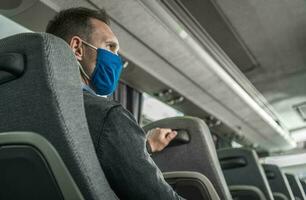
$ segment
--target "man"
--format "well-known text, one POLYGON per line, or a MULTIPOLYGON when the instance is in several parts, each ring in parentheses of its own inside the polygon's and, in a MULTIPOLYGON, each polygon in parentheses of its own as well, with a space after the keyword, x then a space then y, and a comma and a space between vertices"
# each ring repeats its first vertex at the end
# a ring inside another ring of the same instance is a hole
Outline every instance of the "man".
POLYGON ((49 22, 46 32, 53 34, 65 40, 69 45, 74 53, 79 64, 82 86, 84 93, 85 110, 90 131, 100 163, 111 186, 120 199, 160 199, 164 200, 171 199, 181 199, 165 181, 160 171, 150 157, 148 151, 152 153, 163 150, 176 135, 176 132, 169 129, 157 129, 150 131, 146 140, 146 135, 136 122, 133 116, 119 104, 102 97, 112 93, 117 86, 122 68, 121 58, 118 56, 119 44, 118 40, 112 31, 109 26, 109 20, 104 10, 96 11, 84 8, 74 8, 62 11, 49 22))

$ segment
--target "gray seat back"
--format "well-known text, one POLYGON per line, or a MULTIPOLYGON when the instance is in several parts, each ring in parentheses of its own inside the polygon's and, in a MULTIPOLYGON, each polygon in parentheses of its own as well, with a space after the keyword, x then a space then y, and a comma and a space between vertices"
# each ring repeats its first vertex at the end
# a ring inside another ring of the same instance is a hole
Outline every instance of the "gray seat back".
POLYGON ((209 130, 203 120, 192 117, 175 117, 161 120, 151 123, 143 128, 147 131, 157 127, 164 128, 169 128, 177 130, 179 132, 177 138, 172 144, 173 146, 168 147, 161 152, 153 155, 154 160, 158 166, 163 172, 178 171, 195 171, 204 174, 211 182, 215 188, 220 198, 226 200, 230 200, 231 198, 229 191, 224 179, 216 153, 215 147, 209 130), (188 136, 185 137, 187 132, 188 136))
POLYGON ((289 184, 285 175, 280 169, 277 165, 268 164, 264 164, 262 165, 269 183, 271 189, 273 193, 280 193, 284 195, 289 199, 294 199, 294 197, 289 184))
POLYGON ((218 155, 221 165, 227 184, 231 186, 234 185, 247 185, 254 186, 261 190, 264 194, 267 200, 273 200, 272 192, 269 186, 265 175, 261 165, 259 164, 257 154, 252 150, 244 148, 229 148, 227 149, 222 149, 217 151, 218 155))
POLYGON ((306 194, 306 181, 304 180, 300 180, 301 184, 303 188, 304 193, 306 194))
POLYGON ((290 186, 294 196, 296 199, 305 200, 306 200, 306 198, 305 194, 303 190, 303 188, 297 176, 293 174, 289 174, 287 173, 285 174, 290 186))
POLYGON ((90 137, 85 116, 82 92, 80 88, 80 80, 78 68, 74 55, 68 45, 62 40, 54 36, 42 33, 27 33, 13 36, 0 40, 0 118, 2 119, 0 125, 0 132, 21 131, 29 131, 37 133, 47 140, 56 150, 62 159, 85 199, 104 200, 116 199, 106 180, 96 156, 92 141, 90 137))

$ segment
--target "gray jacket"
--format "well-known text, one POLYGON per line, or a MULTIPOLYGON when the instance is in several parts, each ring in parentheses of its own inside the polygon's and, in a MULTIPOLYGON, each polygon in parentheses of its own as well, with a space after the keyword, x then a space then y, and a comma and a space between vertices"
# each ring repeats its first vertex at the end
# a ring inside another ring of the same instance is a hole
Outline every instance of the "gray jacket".
POLYGON ((146 148, 146 134, 137 123, 133 116, 118 103, 104 98, 95 96, 85 91, 84 96, 85 110, 89 128, 97 154, 98 158, 110 185, 120 199, 129 200, 175 200, 182 199, 166 182, 163 177, 161 172, 149 155, 146 148))

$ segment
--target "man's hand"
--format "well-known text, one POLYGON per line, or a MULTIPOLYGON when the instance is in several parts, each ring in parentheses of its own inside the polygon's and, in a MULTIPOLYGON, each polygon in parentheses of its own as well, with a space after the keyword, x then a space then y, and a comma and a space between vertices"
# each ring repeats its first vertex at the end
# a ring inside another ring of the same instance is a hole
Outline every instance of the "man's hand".
POLYGON ((157 129, 153 129, 148 132, 147 141, 149 144, 151 148, 152 153, 157 152, 162 150, 176 137, 177 133, 176 131, 172 131, 171 129, 161 128, 155 128, 157 129))

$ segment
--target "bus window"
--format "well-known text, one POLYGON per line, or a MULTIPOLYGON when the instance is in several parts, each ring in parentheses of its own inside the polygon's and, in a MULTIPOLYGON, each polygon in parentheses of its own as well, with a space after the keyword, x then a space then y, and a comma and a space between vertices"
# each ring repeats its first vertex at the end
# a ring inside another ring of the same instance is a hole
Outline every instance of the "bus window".
POLYGON ((233 140, 231 143, 231 146, 234 148, 239 148, 244 146, 239 143, 233 140))
POLYGON ((143 104, 141 121, 141 125, 143 126, 151 122, 165 118, 178 116, 182 116, 185 115, 181 112, 162 102, 151 96, 146 93, 143 93, 143 104))
POLYGON ((31 32, 30 30, 24 27, 9 19, 2 15, 0 15, 0 27, 4 27, 0 29, 0 39, 19 33, 27 32, 31 32))

